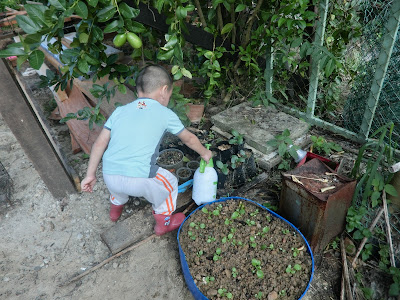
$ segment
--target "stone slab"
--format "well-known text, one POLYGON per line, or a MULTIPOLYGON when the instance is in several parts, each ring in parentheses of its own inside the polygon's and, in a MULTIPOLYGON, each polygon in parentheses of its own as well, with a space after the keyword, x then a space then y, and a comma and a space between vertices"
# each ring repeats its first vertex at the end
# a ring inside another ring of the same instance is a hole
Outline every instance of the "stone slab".
MULTIPOLYGON (((267 154, 265 154, 245 143, 245 147, 252 150, 256 159, 256 162, 259 167, 265 170, 269 170, 277 165, 281 162, 281 158, 277 151, 273 151, 267 154)), ((304 135, 294 140, 293 139, 293 143, 298 146, 305 151, 306 146, 308 146, 311 142, 310 136, 304 135)), ((229 139, 233 136, 226 132, 215 126, 212 126, 210 129, 228 139, 229 139)))
POLYGON ((280 134, 287 128, 290 132, 290 138, 294 141, 306 134, 309 128, 309 124, 303 121, 285 113, 277 110, 271 107, 252 107, 250 102, 244 102, 211 117, 211 120, 215 126, 226 132, 230 132, 234 129, 244 136, 247 144, 257 150, 265 154, 269 154, 275 150, 273 147, 266 145, 267 141, 272 140, 276 135, 280 134))

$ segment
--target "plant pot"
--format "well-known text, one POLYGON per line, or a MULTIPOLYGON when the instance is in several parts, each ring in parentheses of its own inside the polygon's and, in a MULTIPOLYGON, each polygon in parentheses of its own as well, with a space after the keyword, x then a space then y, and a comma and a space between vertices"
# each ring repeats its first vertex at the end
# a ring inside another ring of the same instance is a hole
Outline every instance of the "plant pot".
POLYGON ((189 119, 192 123, 196 123, 200 122, 204 112, 204 105, 202 104, 198 105, 196 104, 188 103, 187 106, 188 108, 187 115, 189 119))
POLYGON ((244 149, 245 153, 246 151, 245 169, 246 179, 251 179, 257 175, 257 168, 255 160, 253 151, 250 149, 244 149))
POLYGON ((217 190, 224 189, 230 186, 231 186, 231 182, 232 172, 230 172, 227 174, 222 173, 222 172, 220 169, 216 168, 217 173, 218 177, 218 179, 217 190))
POLYGON ((202 299, 254 299, 256 294, 262 293, 262 299, 267 299, 270 294, 279 295, 279 299, 301 299, 308 289, 312 280, 314 269, 314 261, 311 249, 304 237, 298 229, 280 216, 254 201, 238 197, 225 198, 200 206, 187 217, 180 227, 178 233, 178 243, 181 263, 184 277, 189 289, 196 300, 202 299))
POLYGON ((311 152, 307 152, 304 158, 297 164, 296 168, 301 166, 303 165, 307 162, 315 158, 316 158, 325 164, 330 168, 335 171, 337 171, 339 164, 330 160, 331 159, 326 158, 311 152))
POLYGON ((170 172, 174 172, 178 169, 182 167, 183 167, 183 159, 184 155, 182 151, 178 149, 173 148, 169 148, 161 151, 157 159, 157 164, 161 167, 170 171, 170 172))
POLYGON ((197 161, 193 160, 195 161, 190 161, 185 165, 190 169, 191 169, 193 173, 198 169, 200 165, 199 161, 197 161))
POLYGON ((193 175, 193 173, 191 169, 186 167, 182 167, 176 170, 176 175, 178 179, 179 183, 180 184, 181 184, 189 180, 190 180, 193 175))
POLYGON ((218 143, 217 143, 214 149, 216 153, 216 160, 220 160, 224 164, 230 161, 231 160, 231 156, 237 153, 237 149, 234 148, 238 148, 234 146, 236 145, 232 145, 227 141, 222 141, 218 143))
POLYGON ((245 171, 245 167, 244 164, 239 164, 241 165, 237 165, 235 169, 233 169, 232 174, 232 187, 236 188, 242 186, 246 181, 245 171))

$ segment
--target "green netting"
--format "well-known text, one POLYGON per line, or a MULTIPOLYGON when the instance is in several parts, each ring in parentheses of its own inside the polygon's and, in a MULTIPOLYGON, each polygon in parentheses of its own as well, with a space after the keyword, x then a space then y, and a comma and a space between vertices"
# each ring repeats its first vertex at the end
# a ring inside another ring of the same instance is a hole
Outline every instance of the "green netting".
MULTIPOLYGON (((384 35, 386 34, 386 26, 390 13, 390 8, 393 1, 365 1, 361 4, 364 8, 364 13, 363 20, 365 23, 358 53, 359 57, 359 66, 357 71, 357 75, 352 86, 351 92, 344 106, 343 117, 344 126, 348 129, 354 132, 359 132, 373 80, 384 35)), ((397 34, 396 41, 389 63, 389 65, 371 127, 371 133, 383 125, 392 121, 395 125, 395 130, 393 134, 393 138, 398 144, 400 141, 400 74, 399 70, 400 62, 400 51, 399 34, 397 34)))

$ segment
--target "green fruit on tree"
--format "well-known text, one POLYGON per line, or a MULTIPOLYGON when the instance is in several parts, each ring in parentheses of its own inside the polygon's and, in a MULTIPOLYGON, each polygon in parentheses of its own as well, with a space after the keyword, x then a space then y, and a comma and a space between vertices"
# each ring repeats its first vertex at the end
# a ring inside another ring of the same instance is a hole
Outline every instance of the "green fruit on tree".
POLYGON ((127 40, 132 47, 134 48, 138 48, 142 47, 142 41, 135 33, 129 32, 127 34, 127 40))
POLYGON ((125 44, 125 43, 127 39, 127 34, 125 33, 121 34, 117 34, 114 38, 113 41, 113 43, 116 47, 120 47, 125 44))

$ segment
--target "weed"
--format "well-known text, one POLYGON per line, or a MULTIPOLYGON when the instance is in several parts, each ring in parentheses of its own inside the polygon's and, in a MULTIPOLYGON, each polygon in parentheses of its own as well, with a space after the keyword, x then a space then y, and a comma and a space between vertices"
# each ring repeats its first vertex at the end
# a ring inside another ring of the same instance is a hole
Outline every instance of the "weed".
POLYGON ((295 271, 299 271, 301 270, 301 266, 299 264, 295 264, 293 267, 289 264, 286 269, 286 271, 285 269, 286 273, 294 274, 297 272, 295 271))
POLYGON ((204 280, 206 284, 207 283, 215 281, 215 278, 212 276, 205 276, 207 277, 203 277, 203 282, 204 280))
POLYGON ((256 248, 257 244, 255 241, 255 237, 251 236, 250 239, 250 246, 254 248, 256 248))
POLYGON ((244 140, 243 135, 241 135, 238 131, 233 129, 231 132, 233 136, 229 141, 229 144, 240 145, 244 143, 244 140))
POLYGON ((340 145, 336 144, 335 143, 326 141, 326 139, 321 136, 317 137, 315 136, 311 136, 312 146, 318 153, 323 154, 330 155, 331 151, 333 150, 337 152, 341 151, 343 150, 340 145))
POLYGON ((217 160, 216 163, 216 165, 221 171, 224 175, 228 175, 229 171, 228 166, 228 164, 225 164, 223 163, 219 160, 217 160))
POLYGON ((233 297, 232 293, 226 291, 228 290, 224 288, 220 288, 219 290, 218 288, 218 294, 222 297, 227 297, 228 299, 232 299, 233 297))
POLYGON ((293 252, 293 257, 297 257, 299 255, 300 251, 299 249, 295 248, 291 248, 291 249, 293 252))
POLYGON ((221 257, 222 250, 220 249, 222 248, 217 248, 213 257, 214 262, 215 261, 218 261, 221 257))
POLYGON ((299 147, 294 145, 292 140, 290 137, 290 131, 286 128, 280 135, 276 135, 273 139, 267 142, 267 145, 274 147, 278 149, 278 154, 281 158, 282 160, 280 164, 278 165, 278 169, 289 170, 290 168, 290 164, 291 162, 290 157, 296 160, 298 159, 297 149, 298 151, 299 147))
POLYGON ((284 235, 289 234, 290 231, 287 229, 283 229, 282 232, 284 235))
POLYGON ((236 268, 234 266, 232 269, 232 277, 235 278, 238 276, 238 273, 236 268))
POLYGON ((259 292, 258 293, 254 295, 256 299, 262 299, 263 298, 263 294, 261 291, 259 292))
POLYGON ((262 270, 261 269, 261 261, 254 258, 253 258, 251 262, 253 267, 255 267, 255 270, 254 268, 253 273, 256 273, 257 277, 261 279, 264 278, 264 274, 262 270))

